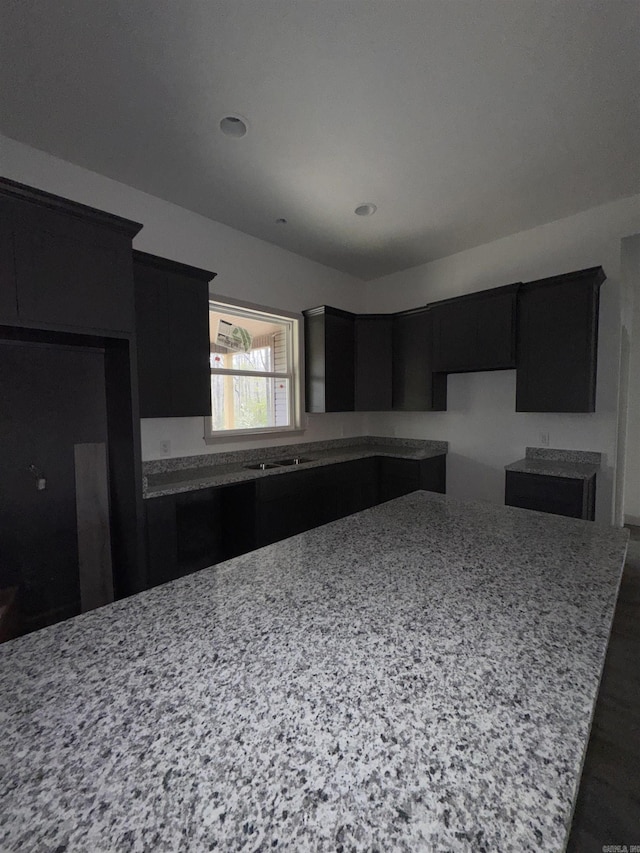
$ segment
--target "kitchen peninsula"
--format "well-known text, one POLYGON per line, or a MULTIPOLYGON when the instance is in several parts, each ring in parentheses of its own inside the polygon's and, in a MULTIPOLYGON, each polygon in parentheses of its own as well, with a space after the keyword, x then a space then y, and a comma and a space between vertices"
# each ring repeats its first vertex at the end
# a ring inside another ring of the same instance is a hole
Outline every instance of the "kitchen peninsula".
POLYGON ((566 842, 626 548, 626 532, 592 523, 508 507, 455 501, 433 493, 415 492, 9 643, 0 648, 2 711, 0 842, 1 850, 130 851, 224 850, 361 851, 562 851, 566 842))

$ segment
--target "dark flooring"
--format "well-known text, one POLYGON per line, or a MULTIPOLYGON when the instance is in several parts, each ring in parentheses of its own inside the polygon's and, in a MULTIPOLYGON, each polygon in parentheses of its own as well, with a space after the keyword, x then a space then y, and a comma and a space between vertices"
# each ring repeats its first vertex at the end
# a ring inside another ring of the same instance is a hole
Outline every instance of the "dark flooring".
POLYGON ((601 853, 607 846, 631 849, 634 844, 640 849, 640 528, 630 528, 631 537, 617 605, 580 786, 567 853, 601 853))

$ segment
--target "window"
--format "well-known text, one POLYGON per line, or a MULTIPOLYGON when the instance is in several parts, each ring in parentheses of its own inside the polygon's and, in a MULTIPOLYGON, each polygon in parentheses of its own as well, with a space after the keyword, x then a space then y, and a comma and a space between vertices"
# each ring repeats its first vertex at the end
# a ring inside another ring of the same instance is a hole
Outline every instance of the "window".
POLYGON ((299 428, 300 415, 299 342, 299 319, 294 315, 272 313, 267 309, 210 301, 210 356, 212 415, 207 431, 209 438, 224 436, 289 431, 299 428))

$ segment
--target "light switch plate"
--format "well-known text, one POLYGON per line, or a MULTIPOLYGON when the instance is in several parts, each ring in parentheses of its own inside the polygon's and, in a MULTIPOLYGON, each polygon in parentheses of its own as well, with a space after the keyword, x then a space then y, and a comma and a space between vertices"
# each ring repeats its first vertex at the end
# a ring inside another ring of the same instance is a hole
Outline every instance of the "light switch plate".
POLYGON ((171 451, 171 441, 167 439, 160 442, 160 451, 162 455, 166 456, 170 455, 171 451))
POLYGON ((545 447, 548 447, 550 444, 550 435, 548 431, 541 431, 539 435, 540 444, 545 447))

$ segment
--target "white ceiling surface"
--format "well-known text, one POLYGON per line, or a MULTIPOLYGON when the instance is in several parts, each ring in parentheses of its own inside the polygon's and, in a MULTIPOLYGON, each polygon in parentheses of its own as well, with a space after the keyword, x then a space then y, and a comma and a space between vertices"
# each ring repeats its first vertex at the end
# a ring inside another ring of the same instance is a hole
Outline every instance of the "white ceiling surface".
POLYGON ((360 278, 369 279, 422 263, 640 191, 640 1, 631 0, 224 0, 3 0, 0 10, 0 132, 31 145, 360 278), (249 134, 239 141, 220 134, 219 119, 235 111, 249 119, 249 134), (357 203, 377 203, 378 213, 368 218, 353 215, 357 203))

